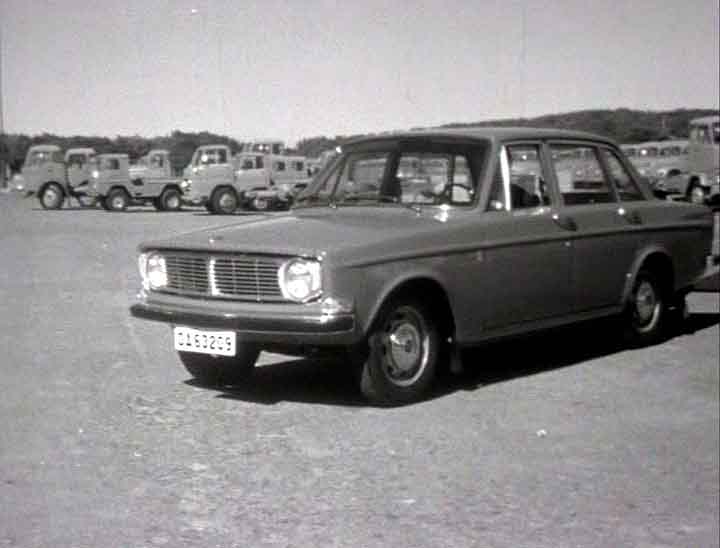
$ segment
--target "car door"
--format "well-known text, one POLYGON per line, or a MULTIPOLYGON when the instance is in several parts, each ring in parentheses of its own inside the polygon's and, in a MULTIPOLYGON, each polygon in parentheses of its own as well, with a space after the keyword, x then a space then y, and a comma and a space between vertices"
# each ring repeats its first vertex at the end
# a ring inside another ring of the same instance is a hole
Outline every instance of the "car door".
POLYGON ((483 299, 486 309, 483 314, 484 328, 494 329, 566 315, 572 310, 571 271, 571 258, 568 238, 572 230, 560 222, 555 209, 556 198, 547 183, 547 165, 542 158, 540 142, 507 143, 499 150, 488 209, 484 215, 487 220, 483 226, 486 245, 483 259, 479 266, 478 277, 486 294, 483 299))
POLYGON ((621 304, 624 286, 636 252, 637 240, 629 226, 642 220, 635 214, 629 214, 619 201, 601 157, 601 148, 592 143, 558 141, 549 143, 549 158, 553 168, 552 173, 562 204, 558 214, 563 221, 574 227, 570 242, 572 255, 571 282, 573 289, 573 308, 575 312, 592 311, 621 304))

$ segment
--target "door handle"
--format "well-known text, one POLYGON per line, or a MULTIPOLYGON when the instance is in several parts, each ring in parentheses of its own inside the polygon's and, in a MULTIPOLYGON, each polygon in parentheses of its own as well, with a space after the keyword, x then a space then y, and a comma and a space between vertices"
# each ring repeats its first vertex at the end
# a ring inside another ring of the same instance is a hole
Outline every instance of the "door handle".
POLYGON ((637 225, 642 224, 642 219, 639 213, 633 210, 629 211, 622 207, 617 210, 618 215, 625 219, 629 224, 637 225))
POLYGON ((554 222, 564 230, 572 231, 576 231, 578 227, 576 223, 573 218, 555 213, 551 217, 554 222))

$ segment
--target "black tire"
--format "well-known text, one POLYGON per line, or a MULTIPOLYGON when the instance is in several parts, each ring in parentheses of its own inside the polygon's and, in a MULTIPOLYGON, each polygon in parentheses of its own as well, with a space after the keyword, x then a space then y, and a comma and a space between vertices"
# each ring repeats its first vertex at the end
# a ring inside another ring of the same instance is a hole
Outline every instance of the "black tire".
POLYGON ((213 201, 209 201, 205 203, 204 206, 207 211, 212 214, 216 214, 216 212, 213 207, 212 202, 213 201))
POLYGON ((435 377, 441 350, 441 338, 437 327, 431 315, 420 301, 413 299, 402 299, 389 302, 383 309, 370 334, 368 341, 368 353, 361 366, 360 387, 364 396, 373 403, 381 405, 393 405, 409 403, 420 399, 427 394, 435 377))
POLYGON ((705 193, 702 187, 698 183, 694 182, 689 187, 686 194, 686 199, 688 202, 700 205, 705 205, 705 193))
POLYGON ((258 348, 252 345, 244 344, 238 344, 236 356, 213 356, 189 352, 178 352, 179 358, 189 373, 200 383, 207 386, 219 386, 237 384, 245 380, 251 375, 260 352, 258 348))
POLYGON ((152 199, 152 203, 154 207, 157 211, 164 211, 163 205, 161 200, 160 197, 157 197, 152 199))
POLYGON ((60 185, 56 183, 49 183, 43 190, 39 197, 39 200, 42 207, 47 210, 54 210, 59 209, 62 207, 65 197, 64 191, 60 185))
POLYGON ((120 188, 115 188, 110 190, 105 199, 106 208, 110 211, 119 212, 126 210, 130 201, 130 197, 124 189, 120 188))
POLYGON ((667 292, 660 278, 653 272, 646 269, 641 269, 637 276, 627 304, 623 319, 624 337, 628 344, 635 347, 655 344, 661 341, 665 336, 668 317, 668 300, 667 292))
POLYGON ((166 211, 180 211, 182 204, 182 196, 179 190, 172 188, 166 188, 161 194, 159 200, 163 210, 166 211))
POLYGON ((232 188, 225 187, 216 190, 211 197, 211 202, 214 213, 221 214, 231 214, 235 212, 238 207, 239 201, 237 194, 232 188))

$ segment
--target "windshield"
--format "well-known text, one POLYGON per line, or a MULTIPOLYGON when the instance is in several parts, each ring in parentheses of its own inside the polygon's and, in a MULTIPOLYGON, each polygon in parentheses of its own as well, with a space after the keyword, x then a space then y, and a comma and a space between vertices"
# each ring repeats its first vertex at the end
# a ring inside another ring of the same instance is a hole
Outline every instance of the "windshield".
POLYGON ((442 147, 435 147, 431 150, 380 150, 349 152, 342 155, 318 173, 309 187, 298 198, 297 203, 331 203, 338 205, 389 203, 416 205, 469 205, 473 203, 476 190, 477 171, 472 168, 474 162, 472 149, 447 144, 444 150, 433 150, 442 147))

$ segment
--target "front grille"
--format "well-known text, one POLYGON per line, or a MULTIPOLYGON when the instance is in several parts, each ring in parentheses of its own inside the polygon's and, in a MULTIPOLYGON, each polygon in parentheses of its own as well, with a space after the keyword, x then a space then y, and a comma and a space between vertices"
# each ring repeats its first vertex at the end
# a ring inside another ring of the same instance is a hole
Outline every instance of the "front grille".
POLYGON ((284 301, 278 282, 278 270, 283 260, 282 258, 252 255, 212 255, 185 253, 168 253, 163 255, 165 259, 168 279, 167 292, 183 295, 258 301, 284 301))

